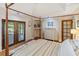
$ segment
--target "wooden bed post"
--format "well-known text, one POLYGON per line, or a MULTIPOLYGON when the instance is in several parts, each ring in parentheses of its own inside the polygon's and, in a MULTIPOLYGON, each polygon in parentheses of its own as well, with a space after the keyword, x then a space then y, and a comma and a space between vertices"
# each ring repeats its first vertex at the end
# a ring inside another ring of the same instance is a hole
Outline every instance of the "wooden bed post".
POLYGON ((8 7, 7 3, 5 4, 6 8, 6 21, 5 19, 6 23, 6 42, 5 53, 6 56, 9 56, 9 48, 8 44, 9 46, 8 39, 8 7))
POLYGON ((10 9, 7 9, 15 3, 12 3, 8 5, 6 4, 8 3, 5 3, 6 15, 6 21, 5 19, 6 25, 6 43, 5 47, 6 45, 5 50, 5 55, 8 56, 9 56, 9 46, 8 33, 8 10, 10 9))
POLYGON ((7 3, 5 4, 6 10, 6 42, 5 53, 6 56, 9 56, 9 50, 8 43, 9 45, 8 40, 8 7, 7 3))

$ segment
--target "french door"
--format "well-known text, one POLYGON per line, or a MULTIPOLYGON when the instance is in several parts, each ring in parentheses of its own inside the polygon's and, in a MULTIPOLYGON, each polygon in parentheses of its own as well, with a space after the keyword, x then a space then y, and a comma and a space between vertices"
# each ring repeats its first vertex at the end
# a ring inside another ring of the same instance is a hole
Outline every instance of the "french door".
POLYGON ((73 37, 72 33, 71 35, 71 30, 73 26, 73 21, 71 20, 63 20, 62 23, 62 41, 66 40, 67 39, 72 39, 73 37))
MULTIPOLYGON (((15 21, 10 21, 9 19, 8 26, 8 34, 9 46, 11 46, 20 42, 26 41, 25 40, 25 22, 15 21)), ((3 31, 2 38, 2 49, 6 48, 5 47, 5 41, 6 37, 5 39, 6 33, 6 29, 5 25, 6 27, 5 20, 3 20, 2 25, 2 33, 3 31)))

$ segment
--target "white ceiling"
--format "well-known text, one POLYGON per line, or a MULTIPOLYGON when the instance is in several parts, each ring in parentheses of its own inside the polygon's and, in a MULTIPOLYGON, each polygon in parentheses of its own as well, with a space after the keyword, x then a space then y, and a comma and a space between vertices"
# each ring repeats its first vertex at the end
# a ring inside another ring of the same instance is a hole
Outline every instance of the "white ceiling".
POLYGON ((40 17, 44 18, 43 17, 53 16, 57 15, 61 15, 62 13, 63 11, 64 13, 65 6, 64 2, 63 4, 61 3, 25 3, 27 4, 22 3, 20 4, 15 4, 12 6, 10 7, 12 8, 26 13, 34 16, 40 17))
MULTIPOLYGON (((63 15, 68 14, 78 13, 79 11, 78 12, 79 8, 79 3, 16 3, 14 4, 10 7, 16 10, 21 11, 28 14, 35 16, 45 18, 43 17, 48 17, 49 16, 50 17, 63 15)), ((3 4, 0 4, 0 8, 1 6, 3 4)))

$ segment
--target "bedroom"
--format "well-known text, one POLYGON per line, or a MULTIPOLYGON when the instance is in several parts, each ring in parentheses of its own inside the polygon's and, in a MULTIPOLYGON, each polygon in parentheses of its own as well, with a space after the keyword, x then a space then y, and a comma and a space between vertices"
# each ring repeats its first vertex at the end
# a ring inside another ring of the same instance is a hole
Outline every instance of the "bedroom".
POLYGON ((4 55, 19 56, 26 56, 30 55, 35 56, 62 56, 66 55, 71 56, 79 55, 79 52, 75 53, 76 48, 78 48, 78 40, 75 39, 78 39, 79 31, 78 29, 79 25, 79 13, 78 15, 79 9, 78 11, 79 7, 79 3, 10 3, 4 4, 6 3, 0 3, 0 29, 1 27, 0 32, 1 32, 0 35, 0 55, 4 55), (65 46, 67 46, 67 43, 69 47, 65 50, 65 46), (74 47, 74 48, 70 46, 73 45, 74 47), (76 44, 73 43, 76 42, 76 44), (71 50, 68 49, 72 48, 71 49, 71 50), (5 6, 6 4, 6 8, 5 6), (49 10, 50 9, 52 10, 49 10), (8 20, 10 21, 7 21, 8 20), (69 39, 71 40, 68 40, 69 39), (73 40, 74 39, 76 40, 73 40), (45 52, 46 51, 48 52, 45 52))

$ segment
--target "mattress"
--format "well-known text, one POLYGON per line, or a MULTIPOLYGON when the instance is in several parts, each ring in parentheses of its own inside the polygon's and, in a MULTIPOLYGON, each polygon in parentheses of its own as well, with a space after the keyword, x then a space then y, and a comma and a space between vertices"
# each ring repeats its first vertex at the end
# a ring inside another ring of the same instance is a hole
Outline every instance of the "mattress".
POLYGON ((41 39, 37 40, 34 40, 19 47, 11 51, 14 51, 12 55, 13 56, 57 56, 58 54, 59 45, 60 43, 46 40, 41 39))

